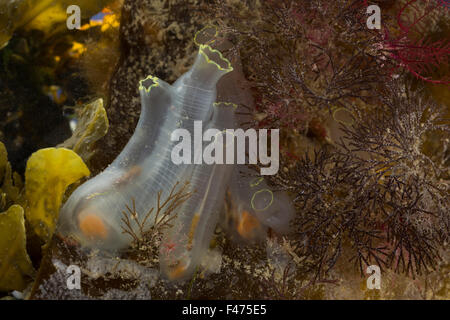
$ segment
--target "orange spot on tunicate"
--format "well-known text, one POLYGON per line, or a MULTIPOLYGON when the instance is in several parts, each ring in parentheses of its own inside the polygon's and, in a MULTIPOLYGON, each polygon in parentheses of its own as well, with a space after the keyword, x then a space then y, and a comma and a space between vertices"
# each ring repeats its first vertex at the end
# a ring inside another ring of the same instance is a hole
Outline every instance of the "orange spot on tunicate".
POLYGON ((260 224, 258 220, 248 212, 247 211, 243 211, 241 216, 238 222, 237 229, 238 233, 245 239, 249 239, 253 238, 256 232, 256 231, 260 226, 260 224))
POLYGON ((104 223, 101 218, 94 214, 87 214, 79 217, 79 227, 83 234, 89 238, 97 238, 106 239, 107 235, 107 229, 104 223))
POLYGON ((187 268, 186 264, 181 262, 178 262, 178 264, 170 270, 169 274, 169 278, 170 280, 174 280, 184 276, 185 272, 187 268))

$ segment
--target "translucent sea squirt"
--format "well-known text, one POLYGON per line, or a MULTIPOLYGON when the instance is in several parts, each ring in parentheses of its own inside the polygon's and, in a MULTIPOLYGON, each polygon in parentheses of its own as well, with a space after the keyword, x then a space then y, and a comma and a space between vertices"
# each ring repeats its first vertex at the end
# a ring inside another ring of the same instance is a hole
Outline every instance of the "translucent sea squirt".
MULTIPOLYGON (((225 193, 232 175, 234 165, 228 164, 199 164, 191 166, 191 170, 186 173, 185 179, 189 181, 195 190, 194 195, 184 203, 172 227, 165 234, 160 250, 160 262, 161 270, 169 280, 181 280, 189 278, 195 271, 203 256, 207 252, 215 229, 224 206, 225 193)), ((214 104, 213 117, 208 126, 217 131, 215 139, 220 135, 224 136, 226 129, 232 127, 234 120, 234 106, 224 103, 214 104)), ((226 149, 226 143, 218 143, 217 147, 226 149)))
MULTIPOLYGON (((196 165, 174 164, 171 160, 171 152, 176 142, 171 141, 170 136, 175 129, 182 128, 192 132, 195 121, 199 120, 206 124, 211 122, 216 96, 216 83, 225 74, 233 70, 231 65, 219 52, 206 45, 201 45, 194 65, 172 85, 154 77, 150 76, 140 82, 141 114, 135 132, 119 156, 100 174, 84 183, 72 193, 60 212, 59 230, 63 235, 72 236, 85 246, 112 251, 123 249, 131 243, 132 238, 121 231, 122 218, 127 205, 134 201, 136 210, 139 214, 145 214, 152 208, 157 208, 157 193, 162 190, 162 196, 167 196, 175 183, 181 180, 191 180, 192 184, 202 187, 198 194, 204 192, 203 184, 207 183, 210 172, 216 166, 204 167, 199 171, 196 165)), ((217 210, 211 207, 210 203, 217 203, 223 200, 211 196, 207 199, 202 195, 205 202, 201 208, 195 208, 194 201, 188 201, 181 210, 180 217, 188 216, 192 218, 191 214, 215 214, 217 210)), ((153 220, 151 215, 147 221, 146 229, 150 228, 153 220)), ((222 191, 213 193, 220 196, 222 191)), ((205 224, 202 220, 199 226, 205 224)))

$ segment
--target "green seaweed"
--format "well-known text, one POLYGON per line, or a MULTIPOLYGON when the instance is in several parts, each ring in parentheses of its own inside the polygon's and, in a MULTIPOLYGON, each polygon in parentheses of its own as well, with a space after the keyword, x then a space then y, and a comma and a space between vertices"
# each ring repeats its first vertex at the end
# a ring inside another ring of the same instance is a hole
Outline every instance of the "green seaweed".
MULTIPOLYGON (((67 19, 66 8, 74 3, 70 0, 55 1, 53 0, 17 0, 13 1, 5 0, 0 0, 0 49, 7 45, 13 34, 16 29, 26 26, 36 29, 42 30, 47 32, 54 31, 54 27, 57 23, 60 28, 65 26, 65 20, 67 19)), ((83 8, 81 12, 83 18, 89 17, 94 14, 100 11, 110 0, 86 0, 82 1, 77 1, 77 5, 83 8)))
POLYGON ((13 205, 5 212, 0 213, 0 291, 19 290, 24 289, 27 283, 26 278, 33 275, 34 271, 29 257, 26 250, 26 242, 24 216, 24 211, 22 207, 18 205, 13 205))
POLYGON ((90 159, 94 154, 94 144, 107 133, 109 125, 107 116, 103 104, 103 99, 100 98, 85 105, 81 111, 79 117, 76 129, 74 131, 71 137, 58 146, 71 149, 77 153, 84 161, 86 163, 88 163, 90 159))
POLYGON ((21 177, 16 172, 12 172, 11 164, 8 161, 7 151, 3 143, 0 141, 0 210, 6 210, 10 206, 15 203, 19 201, 20 192, 22 188, 22 184, 21 177))

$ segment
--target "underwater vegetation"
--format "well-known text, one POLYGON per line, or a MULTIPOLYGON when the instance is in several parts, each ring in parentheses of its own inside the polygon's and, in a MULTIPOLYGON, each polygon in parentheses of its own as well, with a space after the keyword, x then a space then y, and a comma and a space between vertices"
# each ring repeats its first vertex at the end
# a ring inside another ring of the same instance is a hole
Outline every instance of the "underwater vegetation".
MULTIPOLYGON (((366 28, 363 8, 368 4, 362 1, 308 2, 285 1, 257 3, 252 2, 239 6, 226 1, 218 1, 218 6, 210 9, 221 13, 222 29, 239 48, 241 56, 258 57, 258 64, 244 62, 246 76, 252 80, 259 124, 271 123, 286 128, 286 136, 294 129, 319 140, 322 145, 304 153, 286 151, 285 168, 272 181, 293 196, 298 211, 293 223, 292 251, 305 262, 302 267, 317 279, 325 279, 348 246, 351 259, 363 275, 366 266, 373 264, 414 275, 437 265, 442 251, 446 250, 449 229, 448 166, 448 109, 424 97, 422 86, 398 68, 404 68, 417 79, 430 83, 447 84, 448 71, 438 76, 439 71, 448 68, 449 38, 440 33, 448 29, 448 13, 436 1, 406 1, 399 3, 397 14, 383 16, 384 32, 371 31, 366 28), (332 131, 324 129, 329 113, 342 128, 332 131), (399 46, 391 51, 385 49, 393 33, 399 46), (434 135, 440 141, 431 152, 429 138, 434 135), (337 112, 343 112, 347 120, 338 119, 337 112), (440 78, 431 79, 431 73, 440 78)), ((387 12, 395 7, 391 1, 375 1, 387 12)))
POLYGON ((0 246, 0 257, 2 257, 2 268, 0 286, 0 290, 6 291, 25 288, 26 284, 25 276, 31 277, 34 272, 31 262, 26 251, 26 241, 24 219, 24 211, 22 207, 18 205, 12 205, 6 212, 2 212, 0 218, 0 231, 2 232, 2 236, 0 246), (12 246, 14 249, 10 249, 12 246))
POLYGON ((11 178, 11 167, 9 163, 4 145, 0 142, 0 149, 2 153, 1 165, 3 184, 1 189, 2 203, 2 210, 8 209, 0 214, 0 224, 2 228, 2 240, 0 250, 1 257, 0 290, 5 291, 24 288, 26 284, 24 277, 33 275, 34 270, 26 250, 25 216, 26 218, 28 235, 39 237, 44 245, 52 238, 58 216, 59 209, 66 188, 81 178, 90 174, 89 170, 78 155, 69 149, 61 148, 45 148, 34 153, 28 160, 25 176, 25 185, 21 183, 17 173, 14 184, 11 178))
POLYGON ((29 299, 448 299, 450 210, 449 179, 450 104, 449 85, 449 8, 442 0, 276 0, 154 0, 80 1, 83 14, 81 30, 68 31, 65 26, 65 3, 18 1, 15 9, 0 0, 0 25, 7 23, 0 36, 0 203, 0 292, 20 291, 29 299), (169 138, 175 128, 193 130, 196 119, 204 121, 204 130, 233 128, 280 129, 280 161, 278 174, 262 177, 259 173, 262 166, 239 164, 173 164, 170 153, 177 144, 169 138), (66 290, 67 268, 72 265, 81 267, 81 290, 66 290), (367 28, 367 6, 375 4, 381 8, 381 30, 367 28), (367 289, 367 266, 381 267, 381 290, 367 289))
POLYGON ((405 68, 417 78, 430 83, 439 84, 450 84, 450 80, 448 76, 448 61, 445 60, 450 51, 450 44, 446 41, 444 33, 448 30, 448 12, 442 9, 443 4, 439 1, 418 1, 419 6, 415 6, 415 1, 411 1, 403 4, 396 17, 398 29, 390 33, 388 28, 384 34, 382 47, 390 57, 397 61, 397 66, 405 68), (438 71, 439 75, 433 75, 437 66, 445 68, 442 70, 438 71), (426 34, 430 25, 434 25, 432 34, 426 34), (447 15, 447 19, 443 18, 447 15))
MULTIPOLYGON (((0 62, 0 128, 2 139, 9 152, 11 161, 15 170, 23 175, 28 157, 39 148, 52 147, 72 136, 68 118, 82 109, 82 105, 102 96, 101 92, 97 95, 90 95, 89 87, 105 87, 104 79, 94 72, 90 73, 92 77, 85 82, 80 65, 91 64, 91 57, 95 56, 97 66, 104 64, 104 59, 98 57, 96 52, 105 52, 104 47, 99 45, 81 60, 80 54, 94 39, 102 35, 110 49, 114 45, 109 39, 117 28, 110 28, 104 31, 100 25, 75 33, 68 30, 65 23, 67 18, 66 10, 68 1, 0 1, 0 23, 9 25, 5 28, 0 28, 1 33, 11 39, 5 43, 0 41, 2 48, 0 62), (28 75, 25 82, 23 75, 28 75)), ((83 6, 82 17, 83 26, 90 23, 89 17, 101 10, 108 1, 80 1, 79 4, 83 6)), ((102 77, 109 73, 102 69, 102 77)), ((118 17, 111 13, 109 17, 118 17)))
MULTIPOLYGON (((0 44, 0 48, 5 47, 16 29, 23 27, 32 29, 45 31, 47 35, 56 31, 51 29, 56 25, 61 29, 64 28, 64 23, 67 19, 66 8, 73 3, 69 1, 59 1, 55 2, 50 0, 13 0, 15 1, 2 0, 0 3, 0 19, 1 23, 0 44)), ((108 0, 96 0, 92 1, 78 1, 78 4, 83 6, 83 13, 85 17, 89 17, 96 13, 99 7, 101 8, 109 2, 108 0)))

